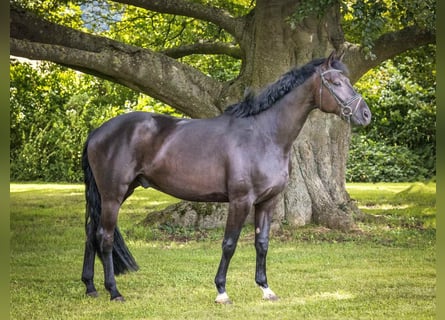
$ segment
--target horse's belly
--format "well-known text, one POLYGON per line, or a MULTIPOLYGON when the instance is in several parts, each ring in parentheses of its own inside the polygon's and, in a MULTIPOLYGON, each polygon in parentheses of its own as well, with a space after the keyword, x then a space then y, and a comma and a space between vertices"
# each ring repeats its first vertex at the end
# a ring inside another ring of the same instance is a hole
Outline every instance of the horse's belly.
POLYGON ((180 199, 189 201, 206 202, 228 202, 228 197, 226 193, 220 193, 216 192, 212 193, 201 193, 193 192, 191 193, 183 190, 179 190, 176 192, 165 192, 171 195, 180 199))
POLYGON ((214 202, 227 202, 228 198, 224 174, 223 171, 214 170, 205 166, 193 165, 188 166, 163 166, 149 173, 146 178, 151 186, 161 191, 181 199, 191 201, 214 202))
POLYGON ((223 190, 214 190, 201 188, 197 186, 192 187, 185 185, 181 186, 169 184, 169 185, 160 182, 159 184, 153 183, 154 188, 180 199, 189 201, 208 202, 228 202, 228 197, 227 193, 223 190))

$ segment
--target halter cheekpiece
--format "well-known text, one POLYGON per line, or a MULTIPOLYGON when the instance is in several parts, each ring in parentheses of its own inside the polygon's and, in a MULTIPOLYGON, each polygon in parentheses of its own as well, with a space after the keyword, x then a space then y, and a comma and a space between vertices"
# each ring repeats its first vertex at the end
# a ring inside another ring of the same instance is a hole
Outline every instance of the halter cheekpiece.
POLYGON ((349 122, 350 122, 351 116, 356 112, 362 96, 356 92, 353 96, 346 101, 343 101, 334 91, 330 82, 325 79, 325 74, 333 72, 338 72, 343 73, 343 71, 338 69, 329 69, 324 71, 320 72, 320 76, 322 83, 319 90, 320 94, 320 105, 321 107, 322 95, 322 90, 324 85, 327 88, 338 104, 341 108, 341 118, 349 122), (351 105, 355 100, 359 100, 353 109, 351 105))

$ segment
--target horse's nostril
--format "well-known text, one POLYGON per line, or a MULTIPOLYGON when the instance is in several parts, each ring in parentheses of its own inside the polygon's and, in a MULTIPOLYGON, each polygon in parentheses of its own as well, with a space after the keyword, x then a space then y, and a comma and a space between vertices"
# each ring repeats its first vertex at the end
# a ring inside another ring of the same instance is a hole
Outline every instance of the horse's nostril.
POLYGON ((370 118, 370 113, 368 111, 364 111, 363 113, 363 117, 366 119, 370 118))

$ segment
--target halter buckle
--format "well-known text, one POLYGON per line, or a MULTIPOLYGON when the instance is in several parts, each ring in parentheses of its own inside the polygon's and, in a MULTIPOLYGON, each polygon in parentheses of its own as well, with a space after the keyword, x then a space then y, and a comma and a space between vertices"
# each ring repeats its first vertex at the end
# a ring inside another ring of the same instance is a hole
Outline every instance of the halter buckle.
POLYGON ((353 113, 352 108, 348 105, 342 105, 341 107, 341 111, 342 115, 346 117, 350 117, 353 113))

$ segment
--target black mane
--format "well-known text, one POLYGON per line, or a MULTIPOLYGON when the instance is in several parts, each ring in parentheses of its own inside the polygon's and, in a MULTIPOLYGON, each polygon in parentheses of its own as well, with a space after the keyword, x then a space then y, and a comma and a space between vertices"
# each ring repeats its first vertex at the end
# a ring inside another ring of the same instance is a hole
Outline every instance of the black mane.
MULTIPOLYGON (((323 64, 326 60, 326 58, 322 58, 320 59, 316 59, 299 68, 295 68, 282 75, 277 81, 269 85, 256 96, 251 92, 247 93, 242 101, 235 104, 231 105, 225 109, 224 113, 239 118, 252 116, 260 113, 270 108, 279 100, 295 88, 302 84, 313 75, 317 67, 323 64)), ((334 60, 333 63, 334 68, 347 72, 345 65, 338 60, 334 60)))

